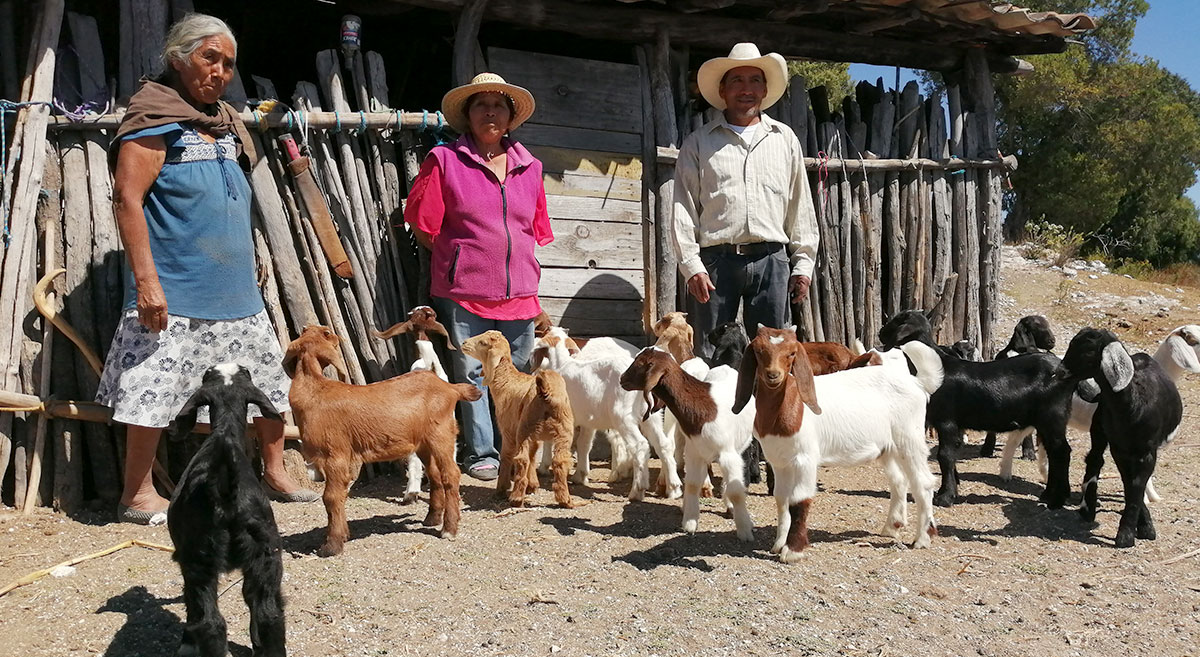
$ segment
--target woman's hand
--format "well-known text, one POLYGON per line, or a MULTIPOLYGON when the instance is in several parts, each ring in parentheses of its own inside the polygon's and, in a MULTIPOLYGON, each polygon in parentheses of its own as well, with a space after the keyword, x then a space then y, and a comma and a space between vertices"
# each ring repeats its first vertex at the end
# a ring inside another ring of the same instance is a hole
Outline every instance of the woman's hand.
POLYGON ((152 332, 159 332, 166 329, 168 321, 167 301, 160 283, 156 280, 137 285, 137 304, 138 322, 152 332))

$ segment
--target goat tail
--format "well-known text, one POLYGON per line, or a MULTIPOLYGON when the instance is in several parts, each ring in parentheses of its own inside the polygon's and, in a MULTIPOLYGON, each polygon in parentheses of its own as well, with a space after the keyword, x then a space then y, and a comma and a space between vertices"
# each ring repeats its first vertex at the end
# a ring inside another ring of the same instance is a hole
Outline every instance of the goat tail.
POLYGON ((861 340, 856 338, 853 345, 850 350, 853 356, 861 356, 867 352, 866 348, 861 340))
POLYGON ((458 394, 460 400, 465 401, 472 402, 481 398, 482 392, 479 388, 472 384, 466 383, 451 384, 458 394))
POLYGON ((904 353, 915 370, 915 375, 918 381, 927 394, 932 394, 941 386, 944 376, 944 369, 941 356, 932 348, 918 341, 914 341, 903 344, 900 348, 904 353))

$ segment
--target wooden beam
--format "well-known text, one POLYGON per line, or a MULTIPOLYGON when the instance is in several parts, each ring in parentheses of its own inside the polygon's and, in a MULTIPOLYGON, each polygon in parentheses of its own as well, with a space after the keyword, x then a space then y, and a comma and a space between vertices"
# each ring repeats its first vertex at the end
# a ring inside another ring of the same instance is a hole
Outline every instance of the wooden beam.
POLYGON ((893 15, 861 23, 851 28, 850 31, 855 34, 867 35, 892 28, 902 26, 915 21, 921 19, 922 14, 918 9, 914 8, 909 10, 893 15))
POLYGON ((476 51, 478 47, 478 34, 484 10, 489 0, 467 0, 461 11, 455 34, 453 53, 454 79, 454 85, 465 85, 475 76, 476 51))
MULTIPOLYGON (((688 15, 662 10, 571 2, 567 0, 489 0, 484 12, 484 19, 518 25, 527 28, 568 33, 590 38, 626 42, 653 42, 659 30, 665 31, 674 46, 688 45, 706 51, 726 53, 730 43, 753 40, 763 51, 775 51, 787 57, 802 57, 834 61, 846 61, 934 70, 949 70, 961 65, 963 54, 960 49, 878 37, 870 37, 806 26, 705 15, 688 15)), ((392 3, 456 12, 463 8, 467 0, 387 0, 392 3)))
MULTIPOLYGON (((856 172, 939 170, 956 171, 960 169, 1001 169, 1005 171, 1017 170, 1018 162, 1017 156, 1009 154, 1000 159, 988 159, 951 157, 939 159, 920 158, 902 159, 895 158, 879 159, 864 159, 838 158, 822 159, 811 157, 804 157, 806 171, 818 172, 823 166, 831 170, 845 169, 856 172)), ((678 148, 659 147, 657 151, 659 164, 674 164, 678 155, 678 148)))

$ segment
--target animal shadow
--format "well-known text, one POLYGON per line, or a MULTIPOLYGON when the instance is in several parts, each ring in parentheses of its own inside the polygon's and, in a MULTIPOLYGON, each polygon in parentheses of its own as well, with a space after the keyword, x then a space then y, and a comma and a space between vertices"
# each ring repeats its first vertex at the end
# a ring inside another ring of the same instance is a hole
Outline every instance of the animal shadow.
MULTIPOLYGON (((111 597, 105 604, 96 610, 96 614, 110 612, 126 614, 125 624, 118 630, 104 653, 104 657, 150 657, 175 655, 181 641, 184 623, 173 613, 165 609, 166 605, 182 602, 182 596, 174 598, 159 598, 149 593, 145 586, 137 585, 119 595, 111 597)), ((251 657, 252 649, 230 642, 229 647, 234 657, 251 657)))
MULTIPOLYGON (((410 513, 369 517, 349 521, 349 538, 347 545, 369 536, 378 535, 385 535, 402 532, 421 533, 436 537, 440 535, 438 528, 422 526, 420 520, 410 513)), ((323 525, 306 531, 282 537, 282 547, 289 552, 306 554, 315 552, 325 539, 327 528, 323 525)))

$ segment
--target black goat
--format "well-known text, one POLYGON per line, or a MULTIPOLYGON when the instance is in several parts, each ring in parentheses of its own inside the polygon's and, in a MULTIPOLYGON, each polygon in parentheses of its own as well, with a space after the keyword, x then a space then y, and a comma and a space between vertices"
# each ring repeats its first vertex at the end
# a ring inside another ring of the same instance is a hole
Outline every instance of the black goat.
MULTIPOLYGON (((1054 348, 1056 341, 1048 320, 1042 315, 1029 315, 1019 320, 1007 345, 996 354, 995 361, 1013 356, 1032 353, 1048 353, 1054 348)), ((994 455, 996 443, 996 434, 989 431, 980 450, 980 457, 990 457, 994 455)), ((1022 452, 1021 459, 1034 460, 1036 455, 1032 436, 1025 436, 1021 445, 1022 452)))
MULTIPOLYGON (((707 360, 711 367, 726 365, 737 371, 740 367, 743 355, 750 342, 742 322, 734 320, 718 325, 706 337, 707 341, 714 346, 713 356, 707 360)), ((761 464, 764 459, 761 445, 755 437, 742 453, 744 472, 744 480, 746 484, 759 483, 763 481, 761 464)), ((771 466, 767 463, 767 480, 769 492, 773 492, 773 473, 771 466)))
POLYGON ((253 383, 247 369, 233 363, 213 367, 204 374, 202 384, 183 407, 168 434, 175 439, 185 438, 194 426, 199 406, 209 407, 211 434, 201 445, 180 478, 168 510, 168 528, 175 547, 174 558, 181 568, 187 619, 178 655, 199 655, 203 657, 224 657, 227 653, 227 628, 217 603, 217 582, 220 574, 239 568, 243 571, 243 597, 250 611, 250 639, 255 657, 281 657, 286 655, 284 614, 281 587, 282 572, 281 541, 271 507, 247 456, 246 423, 248 404, 255 404, 264 416, 280 419, 280 413, 253 383))
MULTIPOLYGON (((1041 498, 1050 508, 1060 508, 1067 500, 1069 493, 1069 462, 1070 448, 1065 435, 1074 385, 1055 376, 1060 364, 1059 359, 1051 354, 1031 354, 990 362, 965 361, 939 351, 945 372, 944 384, 931 395, 925 421, 938 433, 938 458, 943 482, 933 501, 940 506, 951 506, 957 498, 958 476, 956 468, 957 450, 961 446, 963 429, 1005 432, 1034 426, 1041 438, 1049 461, 1048 482, 1041 498)), ((894 316, 880 329, 879 338, 886 350, 916 339, 934 348, 929 320, 920 311, 903 311, 894 316)))
POLYGON ((979 351, 971 341, 963 339, 956 342, 948 348, 950 353, 962 360, 973 361, 980 361, 981 359, 979 351))
POLYGON ((1085 400, 1099 402, 1091 424, 1091 446, 1086 458, 1082 501, 1078 512, 1088 522, 1094 521, 1098 507, 1098 478, 1103 465, 1105 448, 1109 447, 1123 483, 1125 503, 1115 541, 1117 548, 1133 547, 1136 539, 1154 540, 1156 533, 1145 498, 1145 488, 1154 471, 1159 447, 1173 438, 1182 419, 1182 403, 1177 387, 1158 362, 1143 352, 1131 356, 1114 333, 1086 327, 1073 338, 1064 357, 1059 376, 1073 382, 1091 379, 1098 385, 1098 393, 1090 396, 1081 385, 1080 391, 1085 400))

